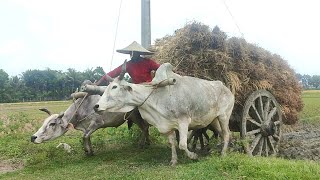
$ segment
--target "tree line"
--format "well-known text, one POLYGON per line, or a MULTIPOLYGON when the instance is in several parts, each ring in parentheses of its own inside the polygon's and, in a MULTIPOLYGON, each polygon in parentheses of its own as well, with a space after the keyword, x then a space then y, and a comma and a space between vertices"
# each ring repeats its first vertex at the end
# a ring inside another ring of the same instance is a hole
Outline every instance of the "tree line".
POLYGON ((296 76, 303 87, 303 89, 307 89, 305 90, 312 89, 320 89, 320 75, 313 75, 313 76, 305 74, 304 75, 298 74, 296 74, 296 76))
POLYGON ((90 80, 93 82, 100 79, 104 74, 102 67, 97 67, 94 69, 87 69, 82 72, 76 70, 71 68, 64 72, 50 69, 42 70, 28 70, 20 74, 22 75, 9 77, 9 75, 2 69, 0 69, 0 103, 16 102, 33 101, 61 100, 68 98, 76 89, 80 87, 82 82, 85 80, 90 80))
MULTIPOLYGON (((0 103, 34 101, 62 100, 67 99, 71 93, 75 92, 77 88, 79 88, 84 80, 90 80, 93 82, 100 79, 104 74, 102 67, 97 67, 94 69, 87 69, 82 72, 76 70, 71 68, 64 72, 47 68, 46 70, 28 70, 20 74, 22 75, 9 77, 9 75, 2 69, 0 69, 0 103)), ((314 76, 306 75, 296 74, 296 76, 301 83, 304 89, 320 89, 320 75, 312 75, 314 76)))

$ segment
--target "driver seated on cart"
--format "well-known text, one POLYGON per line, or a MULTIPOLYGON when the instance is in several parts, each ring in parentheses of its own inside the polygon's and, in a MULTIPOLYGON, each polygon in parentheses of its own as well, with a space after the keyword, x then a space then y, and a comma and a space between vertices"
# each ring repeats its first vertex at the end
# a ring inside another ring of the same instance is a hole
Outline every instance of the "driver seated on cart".
MULTIPOLYGON (((140 56, 143 55, 151 55, 154 53, 149 51, 143 47, 135 41, 128 46, 122 49, 117 50, 117 52, 130 55, 130 59, 126 64, 126 71, 130 76, 132 80, 132 83, 138 84, 147 82, 151 82, 154 75, 154 72, 159 68, 160 64, 159 64, 153 60, 145 57, 140 56)), ((105 75, 101 77, 99 81, 94 84, 99 85, 103 84, 101 83, 108 83, 107 76, 114 78, 120 75, 122 70, 122 65, 120 65, 120 66, 109 72, 105 75)))

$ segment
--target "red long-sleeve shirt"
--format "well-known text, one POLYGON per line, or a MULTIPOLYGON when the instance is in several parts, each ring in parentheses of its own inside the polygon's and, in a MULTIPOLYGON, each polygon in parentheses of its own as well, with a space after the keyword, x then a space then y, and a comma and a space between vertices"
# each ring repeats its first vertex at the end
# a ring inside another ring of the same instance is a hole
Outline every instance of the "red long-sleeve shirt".
MULTIPOLYGON (((160 64, 159 64, 154 61, 150 59, 145 58, 141 60, 136 62, 134 62, 130 61, 126 63, 126 69, 127 73, 131 76, 132 80, 133 83, 138 84, 145 82, 150 82, 152 81, 151 72, 152 70, 156 70, 159 68, 160 64)), ((120 75, 122 69, 122 65, 120 65, 120 66, 106 74, 109 76, 113 78, 114 78, 120 75)))

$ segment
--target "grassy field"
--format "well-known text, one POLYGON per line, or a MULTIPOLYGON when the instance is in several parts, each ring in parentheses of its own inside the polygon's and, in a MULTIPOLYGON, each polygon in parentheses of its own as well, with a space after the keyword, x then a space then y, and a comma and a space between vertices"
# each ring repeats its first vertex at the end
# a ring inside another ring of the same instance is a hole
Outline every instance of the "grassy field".
MULTIPOLYGON (((22 166, 24 167, 16 172, 0 173, 0 179, 192 179, 311 179, 320 179, 320 162, 289 160, 278 158, 249 157, 243 154, 231 152, 225 157, 220 157, 215 151, 210 155, 200 155, 199 160, 195 161, 189 160, 182 151, 178 151, 179 163, 175 168, 169 166, 171 151, 164 138, 153 128, 151 129, 152 145, 145 149, 140 149, 137 144, 138 132, 136 128, 132 130, 127 130, 126 125, 116 128, 110 128, 98 130, 92 137, 92 141, 95 152, 95 156, 89 157, 85 156, 81 144, 81 133, 75 130, 69 131, 62 137, 50 142, 36 145, 30 142, 30 137, 40 126, 48 114, 38 111, 39 108, 46 107, 52 111, 58 113, 66 108, 72 102, 43 102, 39 103, 30 103, 0 104, 0 162, 6 162, 22 166), (72 146, 73 150, 70 154, 55 147, 61 142, 65 142, 72 146)), ((308 91, 303 93, 303 97, 305 104, 305 108, 299 117, 305 121, 320 122, 320 91, 308 91)))
POLYGON ((300 118, 303 122, 316 123, 320 122, 320 90, 311 90, 307 91, 304 91, 302 95, 304 103, 304 108, 302 112, 300 114, 300 118))

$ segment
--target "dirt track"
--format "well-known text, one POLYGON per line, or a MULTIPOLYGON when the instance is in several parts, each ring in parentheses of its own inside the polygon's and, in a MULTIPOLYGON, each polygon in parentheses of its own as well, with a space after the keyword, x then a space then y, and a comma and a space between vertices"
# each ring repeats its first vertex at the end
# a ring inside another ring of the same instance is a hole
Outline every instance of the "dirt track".
POLYGON ((12 172, 23 168, 25 166, 20 162, 13 162, 9 160, 0 160, 0 175, 1 173, 12 172))
POLYGON ((320 127, 312 125, 301 124, 294 127, 287 128, 287 132, 283 132, 283 136, 279 150, 279 156, 288 159, 304 159, 319 161, 320 159, 320 127))

